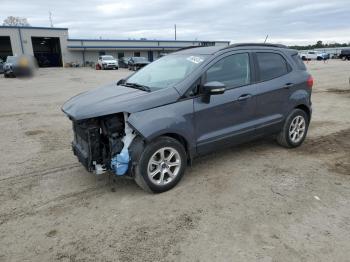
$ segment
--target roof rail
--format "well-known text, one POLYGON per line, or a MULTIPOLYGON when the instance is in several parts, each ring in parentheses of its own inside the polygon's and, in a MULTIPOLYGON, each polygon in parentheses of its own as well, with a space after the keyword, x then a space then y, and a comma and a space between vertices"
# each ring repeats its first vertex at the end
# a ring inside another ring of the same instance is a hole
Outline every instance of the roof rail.
POLYGON ((280 44, 261 43, 236 43, 238 44, 233 44, 228 46, 222 49, 227 49, 237 47, 254 46, 269 47, 284 48, 288 48, 287 46, 280 44))

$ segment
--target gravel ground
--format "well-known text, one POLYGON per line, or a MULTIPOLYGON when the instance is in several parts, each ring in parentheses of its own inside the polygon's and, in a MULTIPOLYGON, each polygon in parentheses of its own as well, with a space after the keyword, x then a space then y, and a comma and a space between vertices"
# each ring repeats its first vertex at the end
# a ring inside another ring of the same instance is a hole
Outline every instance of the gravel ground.
POLYGON ((145 193, 131 180, 119 178, 114 182, 106 176, 97 177, 85 171, 71 152, 70 143, 72 136, 70 121, 61 112, 60 107, 65 100, 78 93, 118 79, 128 74, 128 70, 108 71, 97 71, 90 69, 40 69, 37 76, 31 79, 5 79, 0 76, 0 147, 0 261, 318 261, 349 261, 350 247, 350 62, 330 61, 326 63, 314 61, 307 65, 315 80, 313 99, 313 117, 307 139, 301 147, 291 150, 281 148, 271 139, 257 141, 211 154, 196 160, 177 187, 166 193, 154 195, 145 193))

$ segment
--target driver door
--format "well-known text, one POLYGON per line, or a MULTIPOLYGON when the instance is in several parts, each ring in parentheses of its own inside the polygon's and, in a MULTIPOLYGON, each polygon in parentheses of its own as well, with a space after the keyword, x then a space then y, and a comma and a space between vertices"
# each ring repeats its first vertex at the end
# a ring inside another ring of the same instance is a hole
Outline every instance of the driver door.
POLYGON ((252 80, 253 71, 251 55, 247 53, 232 53, 224 56, 214 61, 206 71, 203 77, 203 82, 205 83, 213 81, 217 81, 225 84, 226 88, 225 93, 218 95, 210 95, 210 102, 206 102, 202 95, 195 97, 194 102, 195 127, 197 151, 200 155, 214 150, 218 148, 235 144, 242 142, 252 137, 255 132, 256 97, 257 92, 256 85, 251 84, 252 80))

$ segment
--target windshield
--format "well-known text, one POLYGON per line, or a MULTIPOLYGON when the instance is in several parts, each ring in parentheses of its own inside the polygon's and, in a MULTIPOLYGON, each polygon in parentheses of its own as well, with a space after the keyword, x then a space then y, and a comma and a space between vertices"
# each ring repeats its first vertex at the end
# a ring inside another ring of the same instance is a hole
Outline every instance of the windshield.
POLYGON ((127 83, 135 83, 141 85, 146 86, 152 91, 169 87, 173 86, 181 81, 203 63, 207 56, 203 55, 169 55, 161 58, 153 62, 140 70, 130 77, 127 81, 127 83))
POLYGON ((103 55, 102 60, 115 60, 113 56, 104 56, 103 55))
POLYGON ((144 57, 133 57, 133 60, 136 62, 142 62, 149 61, 144 57))
POLYGON ((12 56, 8 56, 6 60, 7 63, 12 63, 16 62, 16 58, 12 56))

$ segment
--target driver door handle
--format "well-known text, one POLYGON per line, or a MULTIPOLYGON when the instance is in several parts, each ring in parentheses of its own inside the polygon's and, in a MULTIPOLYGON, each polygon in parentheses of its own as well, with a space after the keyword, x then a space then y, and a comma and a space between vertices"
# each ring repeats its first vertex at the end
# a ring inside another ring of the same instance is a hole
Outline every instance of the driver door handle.
POLYGON ((238 101, 243 101, 248 99, 252 97, 252 95, 250 94, 245 94, 241 95, 238 99, 238 101))

